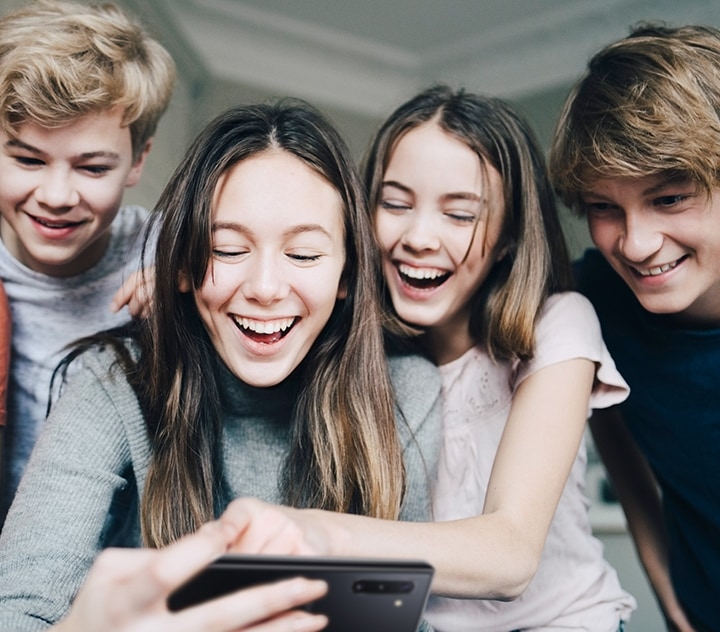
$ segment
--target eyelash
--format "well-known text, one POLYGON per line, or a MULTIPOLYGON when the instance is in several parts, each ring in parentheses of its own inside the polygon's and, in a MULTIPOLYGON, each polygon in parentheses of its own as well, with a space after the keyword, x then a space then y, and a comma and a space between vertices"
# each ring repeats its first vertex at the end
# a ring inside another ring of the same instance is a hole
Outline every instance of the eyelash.
POLYGON ((292 254, 288 256, 292 259, 303 262, 311 262, 318 261, 321 257, 321 255, 304 255, 292 254))
MULTIPOLYGON (((112 170, 112 167, 105 165, 82 165, 77 168, 86 172, 91 175, 98 176, 104 175, 112 170)), ((24 166, 33 167, 42 166, 46 164, 44 161, 39 158, 24 156, 17 156, 13 159, 18 163, 24 166)))
MULTIPOLYGON (((228 259, 241 256, 247 253, 244 251, 229 251, 215 249, 211 250, 214 256, 221 259, 228 259)), ((303 262, 314 262, 319 260, 323 255, 309 255, 289 254, 288 257, 296 261, 303 262)))
POLYGON ((380 203, 381 208, 390 211, 401 211, 408 210, 412 207, 408 204, 396 204, 383 200, 380 203))

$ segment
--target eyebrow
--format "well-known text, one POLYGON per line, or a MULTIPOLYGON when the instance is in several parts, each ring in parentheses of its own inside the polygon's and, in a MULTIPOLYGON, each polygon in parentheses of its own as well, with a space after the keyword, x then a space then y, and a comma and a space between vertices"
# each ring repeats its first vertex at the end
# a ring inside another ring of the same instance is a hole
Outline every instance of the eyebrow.
MULTIPOLYGON (((300 224, 292 227, 283 234, 288 235, 297 235, 312 232, 320 232, 332 240, 332 236, 329 231, 319 224, 300 224)), ((234 222, 215 222, 212 226, 212 232, 216 232, 220 230, 230 230, 241 233, 252 235, 255 234, 251 229, 242 223, 234 222)))
POLYGON ((647 188, 642 192, 646 196, 654 195, 669 188, 683 186, 688 186, 693 184, 690 178, 682 176, 677 176, 677 177, 665 179, 657 184, 647 188))
MULTIPOLYGON (((12 138, 5 143, 5 147, 22 149, 37 155, 43 155, 46 153, 34 146, 24 142, 16 138, 12 138)), ((98 151, 86 152, 80 154, 76 157, 82 159, 105 158, 115 160, 120 160, 120 155, 116 152, 101 150, 98 151)))
MULTIPOLYGON (((442 200, 466 200, 478 202, 482 202, 484 198, 472 192, 453 192, 442 195, 442 200)), ((384 181, 382 184, 383 187, 387 186, 399 189, 399 190, 409 194, 414 193, 412 189, 401 183, 396 181, 384 181)))

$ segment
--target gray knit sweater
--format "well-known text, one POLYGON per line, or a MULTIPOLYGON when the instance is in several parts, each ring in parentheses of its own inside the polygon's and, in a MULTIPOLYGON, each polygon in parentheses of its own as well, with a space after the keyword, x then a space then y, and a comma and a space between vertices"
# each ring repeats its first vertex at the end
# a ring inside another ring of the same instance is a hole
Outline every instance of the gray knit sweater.
MULTIPOLYGON (((18 632, 44 629, 63 617, 99 551, 109 546, 139 546, 138 494, 144 487, 151 452, 138 399, 119 369, 109 372, 114 357, 110 352, 93 351, 83 355, 83 368, 71 377, 43 430, 0 537, 0 631, 18 632)), ((227 373, 224 377, 223 488, 225 504, 237 496, 252 496, 271 501, 279 501, 278 480, 288 445, 288 417, 294 400, 283 385, 274 388, 273 397, 267 397, 267 389, 252 389, 227 373)), ((398 406, 406 422, 398 422, 408 476, 408 488, 401 518, 407 520, 430 520, 430 481, 434 478, 439 434, 440 378, 434 365, 416 356, 391 358, 390 365, 398 406)))

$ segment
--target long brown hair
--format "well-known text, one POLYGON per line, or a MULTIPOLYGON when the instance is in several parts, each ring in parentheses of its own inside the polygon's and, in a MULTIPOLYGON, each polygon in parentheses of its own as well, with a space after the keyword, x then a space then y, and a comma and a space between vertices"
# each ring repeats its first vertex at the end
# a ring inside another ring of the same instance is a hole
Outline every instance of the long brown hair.
POLYGON ((495 265, 473 299, 470 332, 476 342, 483 343, 492 357, 528 359, 533 356, 535 323, 547 295, 572 287, 569 258, 556 207, 554 196, 549 184, 543 155, 529 125, 505 101, 439 85, 422 92, 397 108, 378 130, 366 156, 364 168, 365 185, 369 193, 369 210, 374 215, 381 198, 383 178, 395 146, 407 132, 432 119, 446 132, 463 142, 478 155, 481 165, 489 164, 499 172, 503 181, 504 217, 497 247, 507 253, 495 265))
POLYGON ((115 348, 120 363, 139 397, 152 447, 152 458, 141 500, 140 520, 144 544, 159 547, 193 531, 220 511, 222 424, 220 382, 222 366, 198 312, 192 292, 181 292, 177 284, 182 275, 197 290, 208 272, 211 255, 212 199, 219 179, 241 161, 268 150, 287 151, 310 166, 337 190, 342 202, 346 260, 343 279, 348 295, 337 302, 331 317, 294 376, 300 380, 300 394, 289 417, 290 445, 280 483, 283 501, 289 505, 358 513, 388 519, 398 518, 405 485, 405 472, 395 416, 395 403, 385 353, 379 295, 380 261, 362 188, 350 154, 338 133, 319 112, 300 100, 285 100, 272 104, 238 106, 221 114, 201 131, 165 188, 156 210, 157 236, 153 305, 149 317, 125 329, 85 339, 65 361, 65 366, 90 345, 107 344, 115 348), (140 355, 134 361, 122 336, 130 333, 137 341, 140 355))

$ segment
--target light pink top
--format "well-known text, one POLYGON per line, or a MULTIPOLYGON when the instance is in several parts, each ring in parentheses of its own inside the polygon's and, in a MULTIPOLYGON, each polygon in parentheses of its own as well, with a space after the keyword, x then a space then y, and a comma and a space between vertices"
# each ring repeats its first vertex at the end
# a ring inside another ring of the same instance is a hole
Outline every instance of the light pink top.
MULTIPOLYGON (((475 347, 456 360, 440 367, 443 380, 443 435, 438 477, 434 491, 434 519, 441 521, 481 515, 494 457, 508 416, 515 390, 526 377, 547 366, 570 359, 588 358, 597 364, 596 383, 588 409, 609 407, 624 400, 630 391, 605 347, 596 315, 590 303, 578 293, 563 293, 551 297, 546 303, 536 329, 536 352, 532 362, 494 363, 480 346, 475 347)), ((620 619, 627 620, 636 606, 634 598, 621 589, 615 570, 603 559, 602 544, 592 536, 588 515, 589 501, 585 495, 586 448, 583 443, 576 458, 549 531, 539 569, 526 591, 514 601, 448 599, 432 596, 428 604, 427 619, 438 631, 507 632, 514 630, 589 630, 593 632, 616 632, 620 619)))

